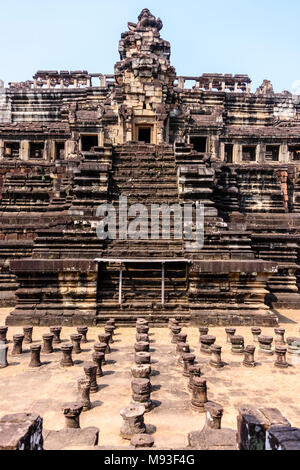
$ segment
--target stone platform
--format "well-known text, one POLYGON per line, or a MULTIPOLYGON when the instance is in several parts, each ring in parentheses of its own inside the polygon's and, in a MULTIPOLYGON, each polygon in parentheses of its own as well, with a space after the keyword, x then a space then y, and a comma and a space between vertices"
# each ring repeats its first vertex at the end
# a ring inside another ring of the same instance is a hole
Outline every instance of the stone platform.
MULTIPOLYGON (((196 357, 208 386, 208 399, 221 404, 224 408, 222 428, 237 429, 238 407, 245 403, 254 406, 277 407, 294 427, 300 427, 300 408, 299 404, 300 384, 298 379, 300 364, 292 363, 287 355, 290 367, 283 370, 274 368, 275 356, 262 357, 256 352, 257 367, 245 368, 242 364, 243 356, 232 355, 230 345, 226 343, 225 327, 210 327, 209 333, 217 337, 216 343, 222 345, 222 357, 226 364, 222 369, 216 370, 209 365, 209 356, 200 352, 199 341, 199 333, 197 327, 183 327, 183 332, 187 333, 192 352, 196 357)), ((103 333, 103 327, 90 327, 88 334, 89 343, 82 345, 83 352, 77 355, 73 354, 75 365, 67 369, 62 368, 59 364, 61 358, 60 345, 55 346, 55 353, 46 355, 41 353, 42 367, 35 369, 28 369, 30 357, 29 346, 24 344, 24 353, 20 356, 11 356, 12 343, 10 341, 8 357, 9 367, 0 370, 0 417, 9 413, 34 412, 43 417, 43 429, 57 431, 64 428, 64 418, 61 412, 61 405, 66 402, 77 400, 77 379, 83 375, 83 362, 90 361, 93 347, 99 333, 103 333)), ((151 352, 153 373, 151 377, 153 388, 151 395, 155 405, 152 411, 145 415, 145 424, 155 440, 155 449, 186 449, 188 445, 188 433, 201 430, 205 422, 205 415, 192 411, 190 405, 191 395, 187 388, 187 380, 182 374, 182 367, 177 366, 174 354, 175 347, 171 342, 168 328, 150 327, 151 352)), ((115 342, 112 346, 112 353, 107 356, 108 364, 103 367, 104 377, 98 379, 99 391, 91 395, 92 409, 80 416, 81 429, 95 427, 100 429, 98 447, 94 449, 128 449, 128 441, 124 441, 120 436, 122 421, 119 411, 131 402, 131 376, 130 369, 134 362, 135 328, 131 327, 116 329, 115 342)), ((286 329, 286 336, 299 336, 300 318, 299 311, 280 311, 280 325, 286 329)), ((236 334, 244 335, 245 345, 252 344, 252 336, 250 327, 237 327, 236 334)), ((41 341, 43 334, 49 331, 49 327, 34 327, 33 336, 34 344, 41 341)), ((63 327, 61 337, 64 342, 70 342, 70 335, 77 330, 73 327, 63 327)), ((22 326, 9 327, 7 339, 12 340, 13 335, 22 332, 22 326)), ((0 312, 0 323, 3 323, 10 310, 3 308, 0 312)), ((274 328, 262 327, 262 333, 274 337, 274 328)), ((86 444, 83 448, 91 448, 86 444)))

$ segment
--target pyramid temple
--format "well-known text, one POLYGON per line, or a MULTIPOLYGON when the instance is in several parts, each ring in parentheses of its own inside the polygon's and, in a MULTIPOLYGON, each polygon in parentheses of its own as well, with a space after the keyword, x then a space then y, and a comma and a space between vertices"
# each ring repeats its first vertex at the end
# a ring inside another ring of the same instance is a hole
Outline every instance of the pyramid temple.
POLYGON ((115 64, 114 74, 91 73, 84 71, 39 71, 29 81, 9 84, 7 89, 0 80, 0 306, 14 307, 6 320, 8 325, 98 325, 112 317, 121 324, 134 322, 142 315, 159 326, 173 317, 195 325, 278 325, 277 308, 298 309, 300 301, 300 98, 287 91, 276 94, 270 81, 265 80, 255 92, 251 91, 251 79, 246 75, 204 73, 198 76, 178 76, 170 60, 170 43, 161 37, 162 21, 145 8, 135 23, 129 23, 119 42, 120 61, 115 64), (120 210, 119 197, 125 198, 129 207, 137 204, 150 209, 154 205, 204 207, 204 241, 199 249, 185 239, 174 236, 176 217, 172 219, 169 236, 153 239, 145 234, 137 239, 129 236, 101 239, 96 232, 102 219, 96 209, 105 203, 116 208, 116 230, 119 235, 124 216, 131 220, 130 211, 120 210))

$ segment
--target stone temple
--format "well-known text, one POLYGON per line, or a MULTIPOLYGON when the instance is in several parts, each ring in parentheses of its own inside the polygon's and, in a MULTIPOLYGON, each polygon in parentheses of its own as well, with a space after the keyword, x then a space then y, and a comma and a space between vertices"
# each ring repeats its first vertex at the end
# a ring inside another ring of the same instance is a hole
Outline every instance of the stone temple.
POLYGON ((119 324, 134 322, 141 315, 159 325, 173 318, 196 325, 241 325, 274 326, 278 324, 276 309, 298 309, 300 305, 300 99, 287 91, 275 93, 269 80, 265 80, 255 93, 251 91, 251 79, 246 75, 217 74, 207 73, 195 77, 178 76, 170 60, 170 44, 161 37, 162 22, 146 9, 141 12, 137 23, 129 23, 119 42, 120 61, 116 63, 113 75, 83 71, 38 71, 30 81, 0 85, 0 305, 14 307, 6 320, 8 325, 99 325, 113 316, 119 324), (118 232, 124 215, 119 208, 119 196, 126 197, 128 205, 143 204, 148 207, 155 204, 204 206, 204 246, 198 250, 185 240, 174 237, 174 220, 169 235, 154 240, 149 237, 99 239, 96 229, 101 219, 96 209, 103 203, 113 204, 116 209, 118 232))

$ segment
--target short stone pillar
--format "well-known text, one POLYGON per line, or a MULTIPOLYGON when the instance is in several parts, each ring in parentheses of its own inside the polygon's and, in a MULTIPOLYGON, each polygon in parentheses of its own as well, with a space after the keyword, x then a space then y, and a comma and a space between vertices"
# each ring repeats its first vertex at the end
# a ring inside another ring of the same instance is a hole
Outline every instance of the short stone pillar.
POLYGON ((198 328, 200 336, 199 341, 201 344, 201 336, 207 336, 208 334, 209 328, 204 326, 198 328))
POLYGON ((30 368, 37 368, 42 366, 42 364, 40 358, 41 349, 41 345, 33 344, 30 346, 31 352, 31 359, 29 365, 30 368))
POLYGON ((172 327, 179 327, 179 323, 177 319, 171 318, 170 320, 169 318, 168 326, 170 335, 171 337, 173 333, 172 332, 172 327))
POLYGON ((244 352, 244 337, 239 335, 235 335, 231 337, 231 353, 234 354, 243 354, 244 352))
POLYGON ((137 318, 136 323, 136 325, 144 325, 149 326, 149 320, 145 319, 147 318, 139 317, 141 318, 137 318))
POLYGON ((225 328, 226 336, 227 334, 226 342, 230 344, 231 344, 231 337, 235 335, 236 331, 236 330, 237 329, 229 327, 231 328, 225 328))
POLYGON ((211 353, 211 358, 209 363, 212 367, 216 368, 220 368, 224 367, 224 364, 221 357, 222 347, 214 344, 210 347, 211 353))
POLYGON ((201 344, 200 351, 205 354, 211 354, 211 346, 215 343, 216 339, 216 337, 211 335, 204 335, 200 336, 200 342, 201 344))
POLYGON ((79 335, 81 335, 81 343, 84 344, 88 343, 87 335, 88 331, 88 327, 84 326, 80 326, 76 328, 79 335))
POLYGON ((115 327, 112 325, 105 325, 104 329, 106 334, 110 334, 110 338, 109 342, 110 344, 114 343, 114 339, 113 339, 115 327))
POLYGON ((287 348, 284 346, 276 345, 275 347, 275 351, 276 359, 274 365, 278 368, 286 368, 289 366, 286 360, 286 358, 287 348))
POLYGON ((190 348, 189 344, 185 343, 177 343, 177 347, 176 350, 178 358, 177 364, 183 366, 183 354, 188 353, 190 353, 190 348))
POLYGON ((207 401, 207 385, 206 380, 200 377, 193 377, 193 386, 191 404, 192 409, 198 412, 204 412, 204 406, 207 401))
POLYGON ((151 366, 148 364, 141 364, 137 365, 134 365, 131 369, 132 377, 135 378, 145 378, 149 380, 151 375, 151 366))
POLYGON ((149 352, 150 346, 151 345, 147 342, 139 342, 135 344, 135 352, 149 352))
POLYGON ((71 341, 73 345, 73 350, 75 354, 80 354, 82 351, 81 347, 81 343, 82 335, 80 334, 72 334, 70 337, 71 341))
POLYGON ((0 342, 5 343, 3 344, 7 344, 8 342, 7 337, 8 327, 4 326, 1 326, 0 329, 0 342))
POLYGON ((24 343, 29 344, 33 343, 32 342, 33 327, 29 326, 25 326, 27 327, 23 327, 24 339, 24 343))
POLYGON ((137 324, 136 326, 136 330, 138 334, 149 334, 149 326, 144 324, 137 324))
POLYGON ((200 377, 201 375, 201 370, 200 366, 195 365, 191 365, 188 367, 189 375, 188 389, 191 393, 193 390, 193 378, 196 377, 200 377))
POLYGON ((150 448, 154 446, 154 439, 151 435, 144 433, 146 434, 136 434, 132 437, 131 442, 130 444, 137 449, 140 448, 150 448))
POLYGON ((61 343, 60 334, 61 336, 62 327, 60 326, 54 326, 50 327, 50 333, 54 335, 53 342, 55 344, 59 344, 61 343))
POLYGON ((103 334, 99 334, 98 337, 100 343, 105 343, 106 345, 106 353, 109 354, 111 353, 110 345, 109 344, 110 338, 110 334, 105 333, 103 334))
POLYGON ((261 335, 258 337, 259 345, 259 352, 266 355, 273 355, 272 346, 273 338, 269 336, 261 335))
POLYGON ((286 343, 284 337, 285 333, 285 329, 283 328, 276 328, 274 329, 275 335, 275 342, 274 340, 275 345, 282 346, 284 346, 286 343))
POLYGON ((13 348, 11 354, 13 356, 21 355, 23 353, 22 346, 24 338, 24 335, 20 334, 17 334, 13 336, 13 348))
POLYGON ((94 346, 94 351, 96 352, 100 352, 104 354, 104 359, 103 357, 102 365, 106 365, 107 363, 105 356, 107 347, 106 343, 95 343, 94 346))
POLYGON ((223 415, 224 410, 222 406, 221 405, 214 402, 209 401, 204 404, 204 408, 206 415, 206 420, 205 424, 204 429, 212 429, 217 430, 221 429, 221 422, 223 415))
POLYGON ((97 375, 97 365, 96 365, 93 363, 85 363, 83 367, 86 377, 89 380, 90 384, 90 393, 96 393, 98 392, 97 375))
POLYGON ((294 356, 294 358, 300 358, 300 338, 294 337, 288 337, 286 341, 287 341, 288 347, 288 351, 287 351, 289 355, 294 356))
POLYGON ((0 344, 0 369, 5 368, 8 366, 7 356, 8 350, 8 345, 4 344, 0 344))
POLYGON ((103 361, 105 356, 104 353, 100 352, 94 352, 92 356, 93 362, 96 364, 97 368, 97 374, 96 372, 97 377, 103 377, 104 375, 102 368, 103 361))
POLYGON ((183 353, 182 356, 184 368, 183 372, 183 376, 188 377, 189 377, 189 366, 193 366, 195 361, 196 356, 190 353, 183 353))
POLYGON ((53 347, 53 343, 54 335, 50 333, 45 333, 47 334, 43 334, 42 339, 43 337, 43 345, 42 352, 46 354, 51 354, 54 352, 53 347))
POLYGON ((141 334, 137 333, 136 336, 136 341, 139 342, 145 342, 150 343, 150 340, 149 335, 145 334, 141 334))
POLYGON ((180 343, 186 343, 187 341, 187 334, 181 333, 180 332, 177 336, 177 344, 180 343))
POLYGON ((74 364, 72 358, 73 345, 71 344, 64 344, 61 346, 62 358, 60 364, 63 367, 69 367, 74 366, 74 364))
POLYGON ((81 402, 83 407, 83 411, 86 412, 91 409, 90 392, 90 382, 86 377, 78 379, 78 384, 79 398, 81 402))
POLYGON ((146 432, 146 427, 144 422, 145 406, 138 404, 132 404, 120 410, 120 414, 123 419, 123 424, 120 431, 121 435, 123 439, 130 440, 134 435, 144 433, 146 432))
POLYGON ((243 365, 246 367, 255 367, 256 365, 256 363, 254 357, 255 349, 256 349, 254 345, 249 345, 245 347, 244 352, 244 356, 243 365))
POLYGON ((107 320, 106 325, 110 325, 115 326, 116 329, 116 320, 114 318, 110 318, 112 319, 107 320))
POLYGON ((151 411, 150 410, 152 406, 152 402, 150 398, 151 392, 151 385, 150 380, 140 378, 142 379, 133 379, 131 383, 132 393, 132 400, 134 404, 142 404, 145 408, 145 412, 151 411))
POLYGON ((262 331, 261 328, 257 327, 252 327, 251 330, 253 337, 253 342, 258 343, 259 341, 258 342, 258 337, 260 336, 262 331))
POLYGON ((178 340, 177 338, 178 336, 181 332, 181 327, 176 326, 172 326, 171 329, 172 334, 172 338, 171 343, 173 344, 177 344, 178 340))
POLYGON ((136 364, 150 364, 151 362, 151 357, 150 353, 146 352, 137 352, 139 353, 135 353, 135 360, 136 364))
POLYGON ((80 415, 83 410, 83 405, 80 403, 76 403, 72 402, 74 403, 68 403, 62 406, 62 411, 64 415, 65 419, 65 428, 72 429, 80 429, 80 415))

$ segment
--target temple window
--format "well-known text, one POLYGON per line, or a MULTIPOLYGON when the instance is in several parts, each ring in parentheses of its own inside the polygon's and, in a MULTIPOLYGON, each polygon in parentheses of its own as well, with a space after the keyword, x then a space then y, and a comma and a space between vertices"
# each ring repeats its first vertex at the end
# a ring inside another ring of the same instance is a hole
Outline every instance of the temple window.
POLYGON ((58 159, 64 159, 65 157, 65 143, 63 142, 55 142, 55 158, 58 159))
POLYGON ((268 162, 268 161, 273 162, 279 161, 279 149, 280 149, 279 145, 267 145, 266 148, 265 157, 265 161, 268 162))
POLYGON ((256 146, 243 146, 242 149, 242 161, 245 162, 255 162, 256 160, 256 146))
POLYGON ((93 147, 98 147, 98 135, 96 134, 91 134, 89 135, 81 135, 81 150, 86 152, 91 151, 93 147))
POLYGON ((194 150, 200 153, 204 153, 208 150, 206 150, 207 146, 207 137, 199 136, 195 137, 190 137, 190 143, 193 144, 194 148, 194 150))
POLYGON ((289 160, 291 160, 300 161, 300 145, 292 145, 288 147, 289 155, 289 160))
POLYGON ((233 144, 225 144, 225 162, 228 163, 232 163, 233 161, 233 144))
POLYGON ((30 147, 29 158, 34 159, 39 159, 43 158, 44 154, 44 142, 30 142, 30 147))
POLYGON ((18 142, 6 142, 4 145, 4 154, 5 158, 18 158, 20 153, 20 143, 18 142))

